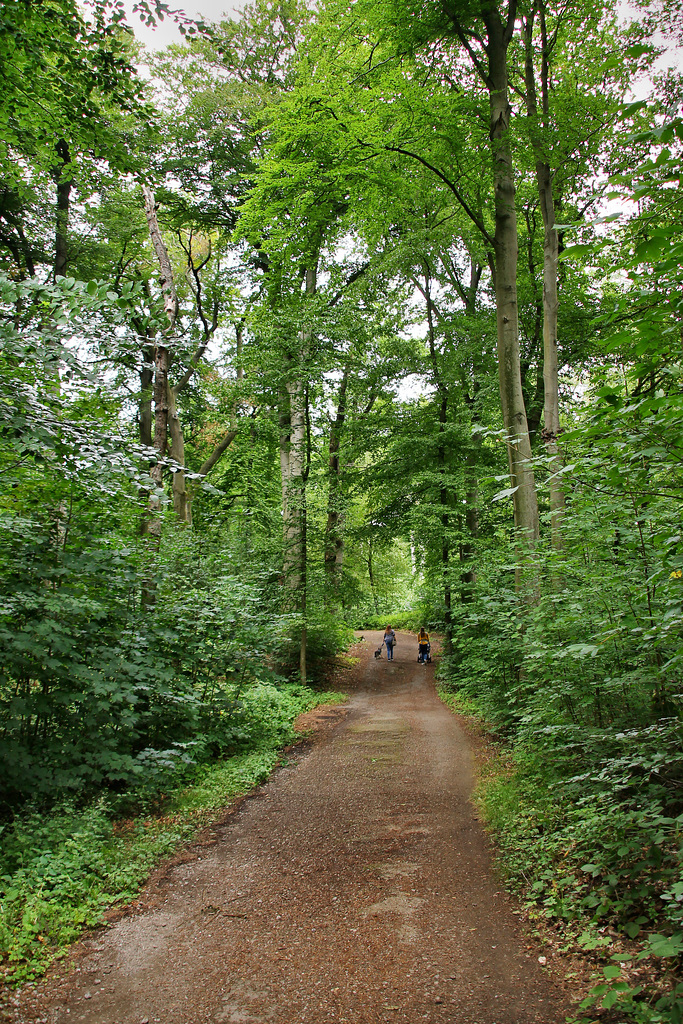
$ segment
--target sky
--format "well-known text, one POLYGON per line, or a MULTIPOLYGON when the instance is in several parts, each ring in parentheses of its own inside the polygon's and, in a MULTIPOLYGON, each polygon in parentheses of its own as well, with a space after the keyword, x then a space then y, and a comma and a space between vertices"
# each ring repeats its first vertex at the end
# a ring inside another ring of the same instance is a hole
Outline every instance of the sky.
MULTIPOLYGON (((171 10, 180 9, 190 18, 204 18, 209 21, 216 22, 224 19, 225 15, 232 16, 245 5, 246 0, 165 0, 171 10)), ((182 37, 172 19, 167 19, 155 29, 149 29, 141 23, 138 17, 132 13, 133 0, 126 0, 125 5, 129 22, 136 35, 149 49, 162 49, 173 42, 182 42, 182 37)))
MULTIPOLYGON (((189 18, 204 18, 209 21, 220 21, 226 16, 233 16, 246 4, 247 0, 167 0, 170 9, 181 8, 189 18)), ((149 49, 157 50, 162 49, 172 42, 182 42, 182 37, 172 19, 167 19, 155 29, 147 29, 132 12, 133 0, 125 0, 130 25, 134 28, 135 34, 149 49)), ((657 70, 662 70, 668 66, 683 67, 683 50, 672 48, 658 61, 657 70)), ((633 5, 626 0, 621 0, 619 7, 622 18, 628 18, 636 13, 633 5)), ((644 82, 640 85, 638 98, 644 98, 650 90, 648 83, 644 82)))

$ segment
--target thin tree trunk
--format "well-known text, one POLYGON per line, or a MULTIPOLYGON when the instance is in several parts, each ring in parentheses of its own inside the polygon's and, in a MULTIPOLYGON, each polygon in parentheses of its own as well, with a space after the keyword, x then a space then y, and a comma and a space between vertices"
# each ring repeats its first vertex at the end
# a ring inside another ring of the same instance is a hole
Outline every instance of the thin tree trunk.
MULTIPOLYGON (((461 545, 460 558, 463 567, 461 573, 461 603, 467 603, 472 600, 476 581, 476 574, 471 562, 475 555, 479 526, 478 503, 479 493, 477 469, 482 442, 482 435, 480 430, 472 433, 471 442, 472 446, 466 457, 465 485, 465 524, 467 540, 461 545)), ((483 267, 472 258, 470 274, 470 284, 465 294, 466 310, 470 316, 476 315, 477 295, 483 267)), ((473 380, 472 395, 467 397, 466 401, 471 411, 472 423, 477 425, 481 422, 477 402, 480 389, 480 378, 481 368, 477 355, 473 352, 473 380)))
MULTIPOLYGON (((299 651, 299 668, 301 683, 305 684, 307 676, 307 628, 306 624, 307 558, 307 517, 306 494, 309 454, 309 433, 307 391, 303 370, 310 342, 307 330, 301 330, 297 356, 288 355, 285 360, 284 375, 279 397, 280 454, 283 514, 283 580, 285 591, 285 608, 297 611, 301 617, 301 627, 299 651)), ((317 284, 317 267, 313 266, 305 270, 305 291, 307 298, 315 295, 317 284)))
POLYGON ((375 610, 375 614, 378 615, 379 613, 378 601, 375 586, 373 563, 373 556, 372 539, 371 536, 368 540, 368 556, 367 560, 368 568, 368 574, 375 610))
MULTIPOLYGON (((158 551, 161 539, 160 494, 163 487, 163 471, 168 452, 169 414, 169 380, 170 354, 167 344, 158 341, 153 350, 154 379, 153 384, 154 414, 154 433, 153 442, 156 458, 150 470, 150 474, 156 489, 149 497, 147 513, 142 522, 142 533, 152 539, 154 552, 158 551)), ((168 335, 173 331, 178 311, 178 304, 170 261, 157 221, 154 195, 148 187, 144 185, 143 190, 145 208, 150 234, 160 267, 160 280, 164 304, 168 320, 168 335)), ((154 606, 156 598, 156 581, 151 573, 143 583, 142 598, 143 607, 150 608, 154 606)))
POLYGON ((497 313, 497 348, 501 407, 507 436, 509 466, 513 498, 516 533, 522 551, 532 549, 539 537, 539 519, 530 441, 521 381, 517 289, 517 268, 518 242, 512 157, 509 139, 510 106, 508 95, 507 52, 511 28, 504 26, 497 9, 485 5, 482 12, 487 30, 488 84, 494 183, 495 225, 494 244, 495 266, 495 290, 497 313))
POLYGON ((236 342, 235 357, 237 369, 237 379, 239 383, 244 379, 244 368, 242 363, 243 345, 243 322, 235 323, 235 336, 236 342))
POLYGON ((466 473, 467 483, 465 497, 465 523, 467 539, 460 547, 460 557, 462 565, 461 578, 461 603, 469 603, 472 599, 474 586, 476 582, 476 574, 471 565, 475 552, 475 542, 478 535, 479 524, 478 507, 478 481, 476 471, 476 467, 478 459, 478 450, 481 446, 481 434, 475 434, 472 439, 473 449, 467 456, 466 473))
POLYGON ((441 375, 436 347, 434 316, 434 308, 431 296, 431 274, 425 260, 424 292, 428 325, 428 341, 434 379, 439 397, 439 437, 437 445, 436 458, 437 471, 440 477, 439 499, 441 510, 441 565, 444 602, 445 646, 446 653, 450 653, 452 636, 452 598, 450 576, 450 512, 452 503, 447 482, 447 454, 445 440, 445 434, 448 417, 448 405, 449 399, 448 388, 441 375))
POLYGON ((170 455, 174 464, 172 482, 172 487, 174 511, 182 523, 191 525, 191 502, 188 502, 185 472, 185 457, 184 438, 177 408, 175 391, 169 384, 167 397, 169 433, 171 442, 170 455))
POLYGON ((152 346, 146 346, 143 353, 143 364, 140 370, 139 426, 139 438, 141 446, 150 449, 153 443, 152 432, 152 398, 154 350, 152 346))
POLYGON ((57 194, 55 233, 55 251, 54 274, 55 279, 66 275, 68 264, 68 227, 70 207, 70 195, 74 180, 64 176, 66 169, 71 164, 71 156, 66 140, 60 139, 55 148, 60 162, 54 166, 53 171, 57 194))
POLYGON ((547 126, 549 113, 548 72, 548 43, 543 0, 538 0, 524 24, 526 104, 530 128, 530 136, 534 153, 537 185, 544 226, 543 321, 544 440, 549 458, 550 479, 551 535, 553 547, 559 550, 562 546, 562 524, 565 502, 564 491, 559 474, 562 464, 557 442, 559 431, 558 326, 559 301, 558 294, 559 241, 556 228, 551 168, 545 157, 538 118, 538 105, 533 54, 533 32, 536 7, 540 10, 542 61, 541 73, 543 120, 547 126))
MULTIPOLYGON (((138 407, 139 444, 149 452, 153 445, 152 424, 152 406, 154 373, 153 369, 154 351, 153 346, 146 346, 143 350, 143 362, 139 372, 140 380, 140 391, 138 407)), ((147 532, 147 528, 149 521, 149 502, 150 494, 147 487, 141 487, 139 491, 140 504, 145 506, 145 511, 140 522, 140 533, 144 536, 147 532)), ((140 472, 149 473, 151 469, 149 455, 141 459, 140 472)))
MULTIPOLYGON (((302 621, 300 644, 299 671, 301 684, 306 686, 307 680, 307 484, 310 468, 310 415, 308 403, 308 385, 300 380, 298 384, 299 389, 303 388, 303 420, 300 453, 297 451, 297 472, 300 480, 299 489, 301 512, 300 568, 301 588, 300 609, 302 621)), ((305 289, 307 298, 315 295, 317 287, 317 261, 314 266, 307 268, 305 276, 305 289)), ((302 354, 305 360, 307 356, 311 338, 305 330, 302 334, 302 354)), ((298 420, 293 430, 294 437, 298 443, 299 429, 298 420)))
POLYGON ((337 403, 337 412, 330 431, 328 470, 328 507, 325 537, 324 565, 328 583, 336 605, 343 562, 344 543, 343 532, 343 514, 341 508, 341 472, 339 454, 342 434, 346 416, 346 398, 349 374, 349 367, 346 365, 340 385, 337 403))
MULTIPOLYGON (((292 610, 292 604, 291 591, 297 592, 299 585, 298 572, 299 558, 297 550, 299 530, 298 510, 293 486, 295 459, 292 449, 294 441, 293 432, 292 387, 286 378, 281 384, 279 392, 280 463, 281 473, 283 537, 283 583, 285 587, 285 609, 292 610)), ((283 360, 283 371, 287 378, 293 373, 294 360, 288 353, 283 360)))
MULTIPOLYGON (((153 445, 155 452, 155 459, 150 469, 150 476, 153 482, 154 490, 149 494, 147 508, 141 524, 141 534, 151 541, 151 554, 155 555, 159 551, 161 540, 162 527, 160 515, 161 507, 160 492, 163 486, 163 472, 168 446, 168 417, 167 390, 169 359, 168 347, 158 344, 154 350, 154 384, 153 388, 154 408, 154 432, 153 445)), ((156 578, 152 567, 146 573, 142 585, 141 602, 143 609, 152 609, 156 601, 156 578)))
MULTIPOLYGON (((206 477, 220 460, 222 456, 235 439, 238 433, 237 429, 231 429, 226 432, 221 440, 216 445, 211 453, 201 466, 197 472, 197 477, 201 480, 206 477)), ((190 526, 192 523, 192 503, 194 498, 197 481, 188 486, 186 480, 186 488, 185 497, 186 509, 185 520, 190 526)))

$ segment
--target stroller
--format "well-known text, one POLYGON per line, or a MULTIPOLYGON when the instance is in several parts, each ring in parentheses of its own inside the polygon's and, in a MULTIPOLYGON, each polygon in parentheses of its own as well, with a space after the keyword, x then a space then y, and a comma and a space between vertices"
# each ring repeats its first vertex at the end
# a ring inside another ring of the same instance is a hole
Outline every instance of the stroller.
POLYGON ((431 663, 431 644, 427 643, 425 652, 423 657, 421 657, 420 650, 418 646, 418 652, 417 661, 425 663, 431 663))

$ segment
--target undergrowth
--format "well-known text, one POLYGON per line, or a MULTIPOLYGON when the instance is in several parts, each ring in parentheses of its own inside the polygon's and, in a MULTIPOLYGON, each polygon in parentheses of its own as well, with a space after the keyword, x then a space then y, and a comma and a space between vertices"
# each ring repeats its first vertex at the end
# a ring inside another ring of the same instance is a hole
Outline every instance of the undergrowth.
MULTIPOLYGON (((683 815, 670 813, 652 776, 641 779, 640 786, 611 783, 605 768, 585 760, 583 773, 569 773, 566 749, 562 757, 537 735, 535 743, 520 738, 516 744, 501 747, 482 773, 475 797, 486 826, 497 842, 499 867, 510 887, 524 899, 532 917, 544 917, 553 923, 564 951, 580 952, 592 965, 595 984, 581 1006, 584 1022, 614 1011, 609 1020, 642 1024, 680 1024, 683 1014, 683 991, 678 972, 683 946, 683 883, 679 864, 683 834, 683 815)), ((483 719, 480 705, 473 695, 441 685, 440 698, 453 710, 483 719)), ((606 736, 602 736, 603 751, 608 749, 606 736)))
POLYGON ((106 909, 132 901, 154 865, 220 816, 227 804, 265 780, 279 761, 282 747, 297 738, 292 725, 298 715, 318 705, 343 702, 346 695, 332 692, 318 693, 298 685, 279 688, 261 683, 241 698, 255 727, 251 736, 257 747, 211 764, 196 765, 189 780, 158 796, 145 810, 126 818, 121 816, 121 802, 102 796, 84 807, 71 800, 62 802, 46 814, 38 808, 28 810, 3 828, 0 858, 0 951, 3 979, 13 985, 37 978, 60 952, 86 929, 101 923, 106 909))

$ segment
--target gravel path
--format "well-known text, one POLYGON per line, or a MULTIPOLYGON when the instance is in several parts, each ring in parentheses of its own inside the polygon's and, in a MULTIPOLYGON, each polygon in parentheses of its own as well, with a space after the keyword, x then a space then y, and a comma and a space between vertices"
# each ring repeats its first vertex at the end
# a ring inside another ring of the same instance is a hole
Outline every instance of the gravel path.
POLYGON ((347 716, 281 770, 209 837, 161 873, 144 894, 140 909, 86 940, 77 958, 78 968, 65 977, 54 976, 20 1002, 15 1020, 27 1024, 157 1024, 421 1024, 561 1024, 568 1009, 564 993, 546 976, 510 902, 491 873, 485 839, 470 806, 471 766, 468 744, 454 717, 435 697, 432 666, 417 665, 415 639, 400 633, 393 664, 372 658, 381 634, 368 633, 363 645, 347 716))

